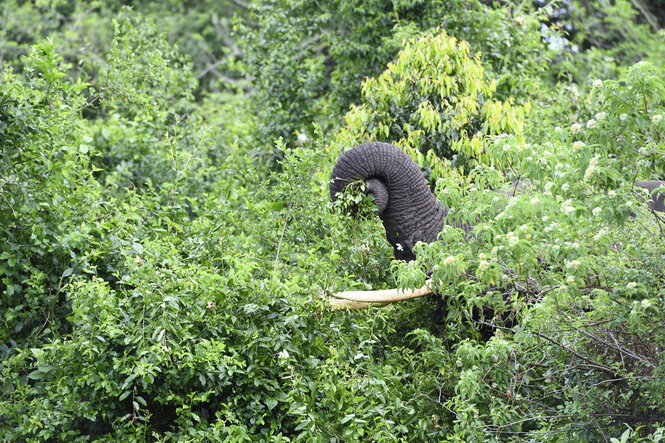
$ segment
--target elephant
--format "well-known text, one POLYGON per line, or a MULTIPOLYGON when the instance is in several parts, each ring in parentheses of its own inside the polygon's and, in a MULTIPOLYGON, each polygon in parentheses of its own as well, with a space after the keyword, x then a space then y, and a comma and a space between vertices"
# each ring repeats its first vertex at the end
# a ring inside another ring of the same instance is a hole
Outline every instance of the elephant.
MULTIPOLYGON (((413 248, 417 242, 433 243, 444 227, 449 210, 438 201, 431 191, 425 178, 417 164, 401 149, 391 144, 380 142, 370 142, 361 144, 344 153, 333 168, 329 187, 331 199, 335 201, 339 193, 343 191, 348 184, 363 180, 366 185, 366 193, 372 194, 385 229, 388 242, 393 246, 395 258, 407 261, 416 259, 413 248)), ((665 192, 657 192, 653 196, 651 206, 655 211, 665 212, 665 192)), ((651 192, 665 184, 663 181, 639 181, 634 184, 651 192)), ((469 224, 454 225, 469 233, 472 228, 469 224)))

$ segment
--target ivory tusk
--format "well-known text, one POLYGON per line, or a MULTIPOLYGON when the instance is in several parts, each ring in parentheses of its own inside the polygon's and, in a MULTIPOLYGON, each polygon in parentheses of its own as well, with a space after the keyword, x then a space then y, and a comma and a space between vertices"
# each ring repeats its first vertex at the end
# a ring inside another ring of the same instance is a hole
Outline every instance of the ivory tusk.
POLYGON ((335 299, 329 301, 328 308, 334 310, 342 310, 346 311, 351 310, 358 310, 367 308, 372 307, 382 307, 387 305, 390 303, 379 303, 359 302, 351 301, 349 300, 335 299))
POLYGON ((389 303, 416 298, 432 293, 431 284, 431 280, 427 280, 426 284, 421 288, 413 290, 403 290, 395 289, 371 291, 346 291, 333 294, 333 297, 340 299, 356 302, 373 303, 389 303))

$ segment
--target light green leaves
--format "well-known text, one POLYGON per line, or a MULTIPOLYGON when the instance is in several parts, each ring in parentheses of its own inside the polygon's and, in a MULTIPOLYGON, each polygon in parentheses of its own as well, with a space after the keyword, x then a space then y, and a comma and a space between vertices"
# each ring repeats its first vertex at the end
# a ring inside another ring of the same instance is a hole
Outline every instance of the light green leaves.
MULTIPOLYGON (((492 100, 495 87, 494 82, 486 77, 478 55, 471 58, 469 45, 442 32, 437 34, 429 33, 406 44, 394 63, 390 63, 382 74, 376 78, 369 78, 362 84, 363 104, 355 107, 347 114, 347 125, 338 136, 338 143, 347 145, 369 140, 383 140, 426 155, 431 151, 442 159, 452 160, 452 165, 463 169, 481 161, 487 161, 484 152, 485 139, 488 135, 504 133, 522 134, 529 105, 517 105, 511 100, 504 102, 492 100)), ((437 170, 436 160, 431 159, 429 166, 437 170)))

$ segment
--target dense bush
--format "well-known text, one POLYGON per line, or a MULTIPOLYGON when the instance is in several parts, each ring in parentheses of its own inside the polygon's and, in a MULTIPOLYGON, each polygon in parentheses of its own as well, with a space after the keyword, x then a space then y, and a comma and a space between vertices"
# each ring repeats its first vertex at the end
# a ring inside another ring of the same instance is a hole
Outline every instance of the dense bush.
POLYGON ((96 86, 104 81, 101 72, 105 66, 103 57, 110 49, 114 29, 113 20, 120 14, 126 13, 128 3, 137 12, 150 16, 156 29, 165 35, 170 44, 177 46, 182 54, 186 54, 192 62, 192 75, 198 79, 198 93, 221 87, 236 87, 243 83, 235 66, 242 53, 232 37, 232 22, 235 15, 239 17, 246 15, 246 6, 236 1, 214 1, 184 2, 179 0, 159 1, 145 0, 129 2, 119 1, 50 1, 28 2, 9 0, 0 4, 0 15, 2 22, 0 28, 0 63, 10 64, 14 72, 22 72, 24 65, 23 57, 29 54, 32 45, 40 43, 44 37, 50 37, 58 47, 58 51, 65 61, 72 64, 71 78, 81 77, 96 86))
POLYGON ((415 41, 406 45, 395 61, 377 79, 369 78, 363 84, 363 104, 352 107, 346 117, 347 125, 339 136, 337 143, 343 146, 352 146, 362 142, 375 140, 390 141, 439 159, 448 159, 453 168, 463 169, 473 164, 484 154, 483 139, 490 134, 512 133, 520 136, 523 131, 525 115, 528 111, 528 105, 514 107, 512 97, 506 103, 492 99, 495 89, 495 82, 486 79, 479 55, 470 58, 468 45, 444 34, 426 34, 415 41))
POLYGON ((663 8, 658 1, 648 2, 633 2, 626 0, 617 0, 612 2, 568 2, 558 10, 563 11, 558 20, 560 26, 568 30, 567 36, 571 51, 560 52, 557 57, 561 62, 553 66, 553 71, 562 76, 574 78, 577 83, 595 77, 615 77, 623 67, 645 59, 661 67, 665 61, 662 53, 659 49, 662 45, 665 35, 663 31, 663 8), (660 15, 660 24, 657 16, 660 15))
POLYGON ((663 178, 665 73, 658 63, 631 64, 603 77, 553 85, 543 66, 538 20, 542 17, 519 9, 462 1, 426 4, 412 2, 352 4, 296 2, 254 3, 254 31, 239 28, 254 44, 245 75, 256 87, 251 96, 228 90, 206 93, 196 77, 201 61, 184 56, 180 16, 206 17, 206 11, 186 8, 176 1, 173 22, 151 2, 136 3, 141 14, 124 10, 107 23, 99 19, 120 10, 116 3, 94 4, 86 15, 81 3, 7 3, 0 58, 11 63, 0 83, 0 441, 129 440, 262 441, 662 441, 665 426, 663 395, 664 220, 645 206, 646 196, 632 185, 636 179, 663 178), (341 148, 372 138, 398 143, 420 163, 454 218, 480 222, 465 242, 455 229, 445 229, 438 243, 420 246, 417 262, 391 261, 391 250, 368 198, 347 196, 363 209, 350 218, 329 202, 328 177, 341 148), (339 290, 421 286, 430 273, 447 306, 443 324, 432 323, 435 301, 425 298, 377 309, 345 313, 328 309, 328 294, 339 290), (494 193, 525 177, 534 184, 531 192, 508 199, 494 193), (102 42, 72 52, 73 44, 98 25, 102 42), (468 154, 463 168, 453 169, 440 155, 468 154), (259 158, 276 153, 282 160, 275 170, 259 158), (28 14, 40 14, 45 20, 24 28, 28 14), (319 43, 300 46, 309 35, 319 43), (38 38, 48 28, 53 40, 38 38), (339 117, 355 102, 345 121, 339 117))
MULTIPOLYGON (((423 284, 427 270, 433 268, 433 279, 439 292, 449 298, 448 335, 457 329, 460 339, 469 322, 478 322, 479 331, 489 323, 500 329, 485 347, 467 339, 455 345, 458 360, 448 370, 457 372, 449 382, 456 390, 443 404, 459 421, 455 434, 481 439, 488 433, 506 436, 519 433, 565 432, 582 439, 597 435, 620 435, 624 425, 651 424, 665 419, 660 377, 664 339, 659 327, 664 319, 662 315, 665 240, 662 215, 650 212, 644 202, 649 196, 634 190, 635 179, 663 178, 662 154, 665 143, 662 100, 657 91, 663 90, 663 72, 644 62, 628 69, 621 81, 596 81, 587 101, 594 117, 554 131, 554 138, 538 144, 526 144, 511 136, 496 136, 486 149, 495 166, 480 165, 470 174, 474 181, 471 187, 462 190, 449 180, 439 190, 440 199, 455 210, 450 217, 472 223, 480 218, 472 238, 460 243, 457 229, 444 229, 441 241, 423 247, 416 263, 400 265, 401 285, 413 287, 423 284), (538 190, 507 199, 496 195, 491 188, 510 188, 512 180, 530 178, 538 190), (496 318, 474 318, 474 307, 491 306, 496 318), (508 328, 503 322, 517 307, 518 327, 508 328)), ((429 352, 442 348, 438 342, 429 352)))
POLYGON ((362 80, 366 77, 377 77, 394 58, 406 40, 444 28, 449 35, 469 42, 473 55, 478 52, 495 79, 498 98, 504 100, 511 96, 522 98, 537 92, 539 80, 534 75, 545 68, 549 53, 541 39, 539 16, 527 7, 509 6, 490 7, 480 1, 427 1, 413 0, 394 2, 382 0, 359 3, 352 1, 331 1, 327 2, 305 1, 253 2, 250 16, 259 26, 246 28, 243 37, 247 68, 252 74, 252 99, 257 117, 255 137, 259 140, 269 140, 281 137, 288 142, 294 142, 299 132, 311 134, 313 124, 317 122, 325 128, 335 128, 350 105, 360 101, 362 80))
POLYGON ((67 332, 62 320, 67 314, 61 290, 62 278, 72 274, 71 262, 82 252, 83 240, 94 228, 85 219, 89 210, 94 208, 100 186, 91 178, 91 171, 87 166, 89 155, 89 141, 82 130, 82 123, 76 116, 85 103, 82 93, 86 84, 62 83, 61 58, 53 52, 53 47, 47 42, 35 48, 27 63, 28 76, 25 82, 8 71, 3 71, 0 95, 0 119, 2 158, 0 165, 2 179, 0 211, 2 219, 1 264, 3 292, 0 338, 5 356, 9 346, 22 345, 42 334, 49 335, 67 332))

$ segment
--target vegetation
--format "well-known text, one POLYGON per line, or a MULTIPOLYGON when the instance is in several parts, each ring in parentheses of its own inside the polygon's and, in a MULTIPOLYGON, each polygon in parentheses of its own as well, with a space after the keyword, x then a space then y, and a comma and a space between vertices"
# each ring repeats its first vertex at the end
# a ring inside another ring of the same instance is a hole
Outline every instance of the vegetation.
POLYGON ((140 1, 130 9, 117 2, 6 1, 0 6, 0 59, 4 64, 0 88, 0 441, 134 440, 245 441, 662 441, 665 436, 665 240, 663 215, 650 211, 634 180, 665 179, 665 65, 661 9, 641 1, 590 2, 537 5, 466 1, 341 1, 167 2, 140 1), (356 143, 383 140, 404 148, 419 164, 453 219, 475 223, 472 237, 449 227, 433 245, 419 245, 416 262, 396 262, 368 197, 349 195, 362 209, 353 218, 329 202, 328 181, 338 155, 356 143), (329 310, 328 294, 342 290, 420 287, 430 276, 445 305, 444 321, 434 323, 435 296, 354 312, 329 310), (529 178, 535 190, 509 198, 496 193, 529 178))

